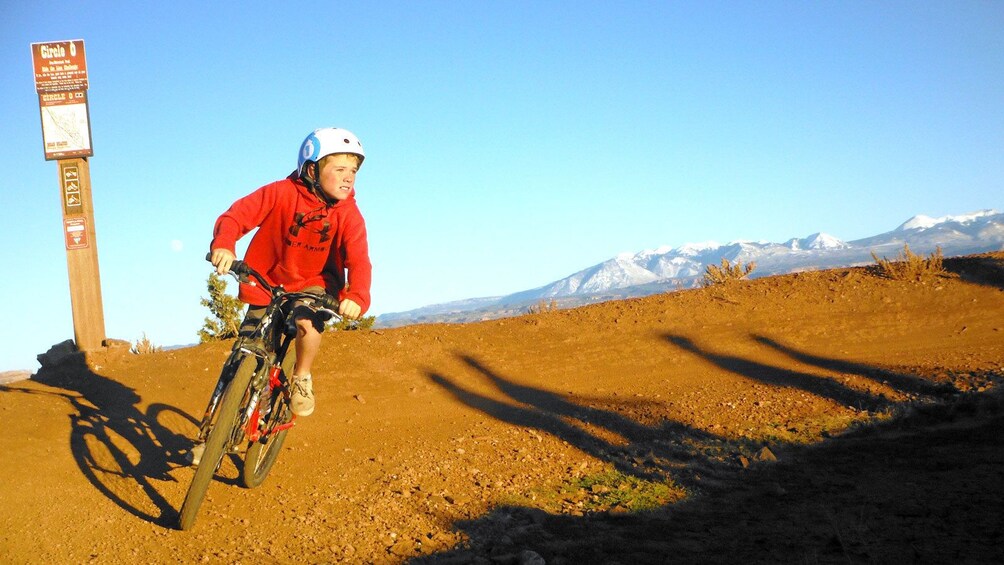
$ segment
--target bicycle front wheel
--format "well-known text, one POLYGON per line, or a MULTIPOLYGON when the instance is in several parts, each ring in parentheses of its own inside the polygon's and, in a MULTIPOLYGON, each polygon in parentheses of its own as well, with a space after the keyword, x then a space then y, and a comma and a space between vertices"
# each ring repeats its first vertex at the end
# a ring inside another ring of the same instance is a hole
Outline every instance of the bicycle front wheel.
POLYGON ((220 465, 234 433, 233 427, 238 424, 238 416, 248 388, 257 367, 257 358, 248 354, 241 361, 221 400, 216 421, 206 440, 202 457, 180 510, 179 523, 180 529, 187 530, 194 524, 200 507, 212 478, 220 465))

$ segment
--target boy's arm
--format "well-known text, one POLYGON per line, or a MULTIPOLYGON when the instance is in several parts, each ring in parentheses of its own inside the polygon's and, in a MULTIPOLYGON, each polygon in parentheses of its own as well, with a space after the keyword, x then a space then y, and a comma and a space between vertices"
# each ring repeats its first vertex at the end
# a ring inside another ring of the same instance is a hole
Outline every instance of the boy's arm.
POLYGON ((350 300, 359 306, 360 310, 358 315, 364 314, 369 308, 371 299, 370 292, 372 273, 372 267, 369 257, 367 235, 364 221, 359 216, 358 223, 350 232, 345 241, 344 258, 344 266, 347 272, 347 284, 338 297, 342 300, 350 300))
POLYGON ((275 205, 277 182, 264 186, 237 201, 216 220, 210 251, 225 250, 235 255, 236 243, 238 239, 260 225, 268 213, 275 205))

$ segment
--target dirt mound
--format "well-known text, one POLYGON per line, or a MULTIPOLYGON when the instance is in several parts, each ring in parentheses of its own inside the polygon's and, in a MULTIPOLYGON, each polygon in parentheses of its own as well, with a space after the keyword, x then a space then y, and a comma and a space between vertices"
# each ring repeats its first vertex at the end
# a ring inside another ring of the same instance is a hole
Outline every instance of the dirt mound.
POLYGON ((116 350, 41 370, 32 379, 0 386, 0 420, 7 431, 0 439, 0 547, 9 563, 87 562, 612 563, 720 562, 1001 562, 1004 558, 1004 423, 1000 387, 1004 376, 1004 253, 946 260, 948 274, 921 282, 892 282, 861 268, 810 272, 474 324, 421 326, 327 335, 316 368, 317 411, 296 425, 270 478, 254 491, 237 487, 236 459, 225 461, 193 531, 179 532, 172 527, 191 474, 184 457, 229 343, 142 355, 116 350))

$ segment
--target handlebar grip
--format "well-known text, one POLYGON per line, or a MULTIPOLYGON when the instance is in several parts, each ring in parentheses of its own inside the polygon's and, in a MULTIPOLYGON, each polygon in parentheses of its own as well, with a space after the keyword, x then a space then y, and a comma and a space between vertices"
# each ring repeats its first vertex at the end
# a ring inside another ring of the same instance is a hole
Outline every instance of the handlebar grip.
POLYGON ((324 294, 319 301, 323 308, 325 308, 337 312, 340 302, 337 297, 332 296, 328 294, 324 294))
MULTIPOLYGON (((230 271, 237 275, 248 275, 248 273, 244 261, 235 259, 231 264, 230 271)), ((207 262, 212 262, 212 252, 207 253, 205 258, 207 262)))

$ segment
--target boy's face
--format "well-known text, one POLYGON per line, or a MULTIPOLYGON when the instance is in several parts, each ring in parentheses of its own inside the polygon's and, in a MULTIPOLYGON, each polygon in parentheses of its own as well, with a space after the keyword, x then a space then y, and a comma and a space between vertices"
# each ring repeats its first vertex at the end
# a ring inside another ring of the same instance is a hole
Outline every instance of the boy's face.
POLYGON ((351 154, 336 154, 323 158, 319 164, 320 171, 318 181, 325 194, 334 199, 340 201, 344 200, 350 196, 354 189, 355 176, 358 170, 358 158, 351 154))

